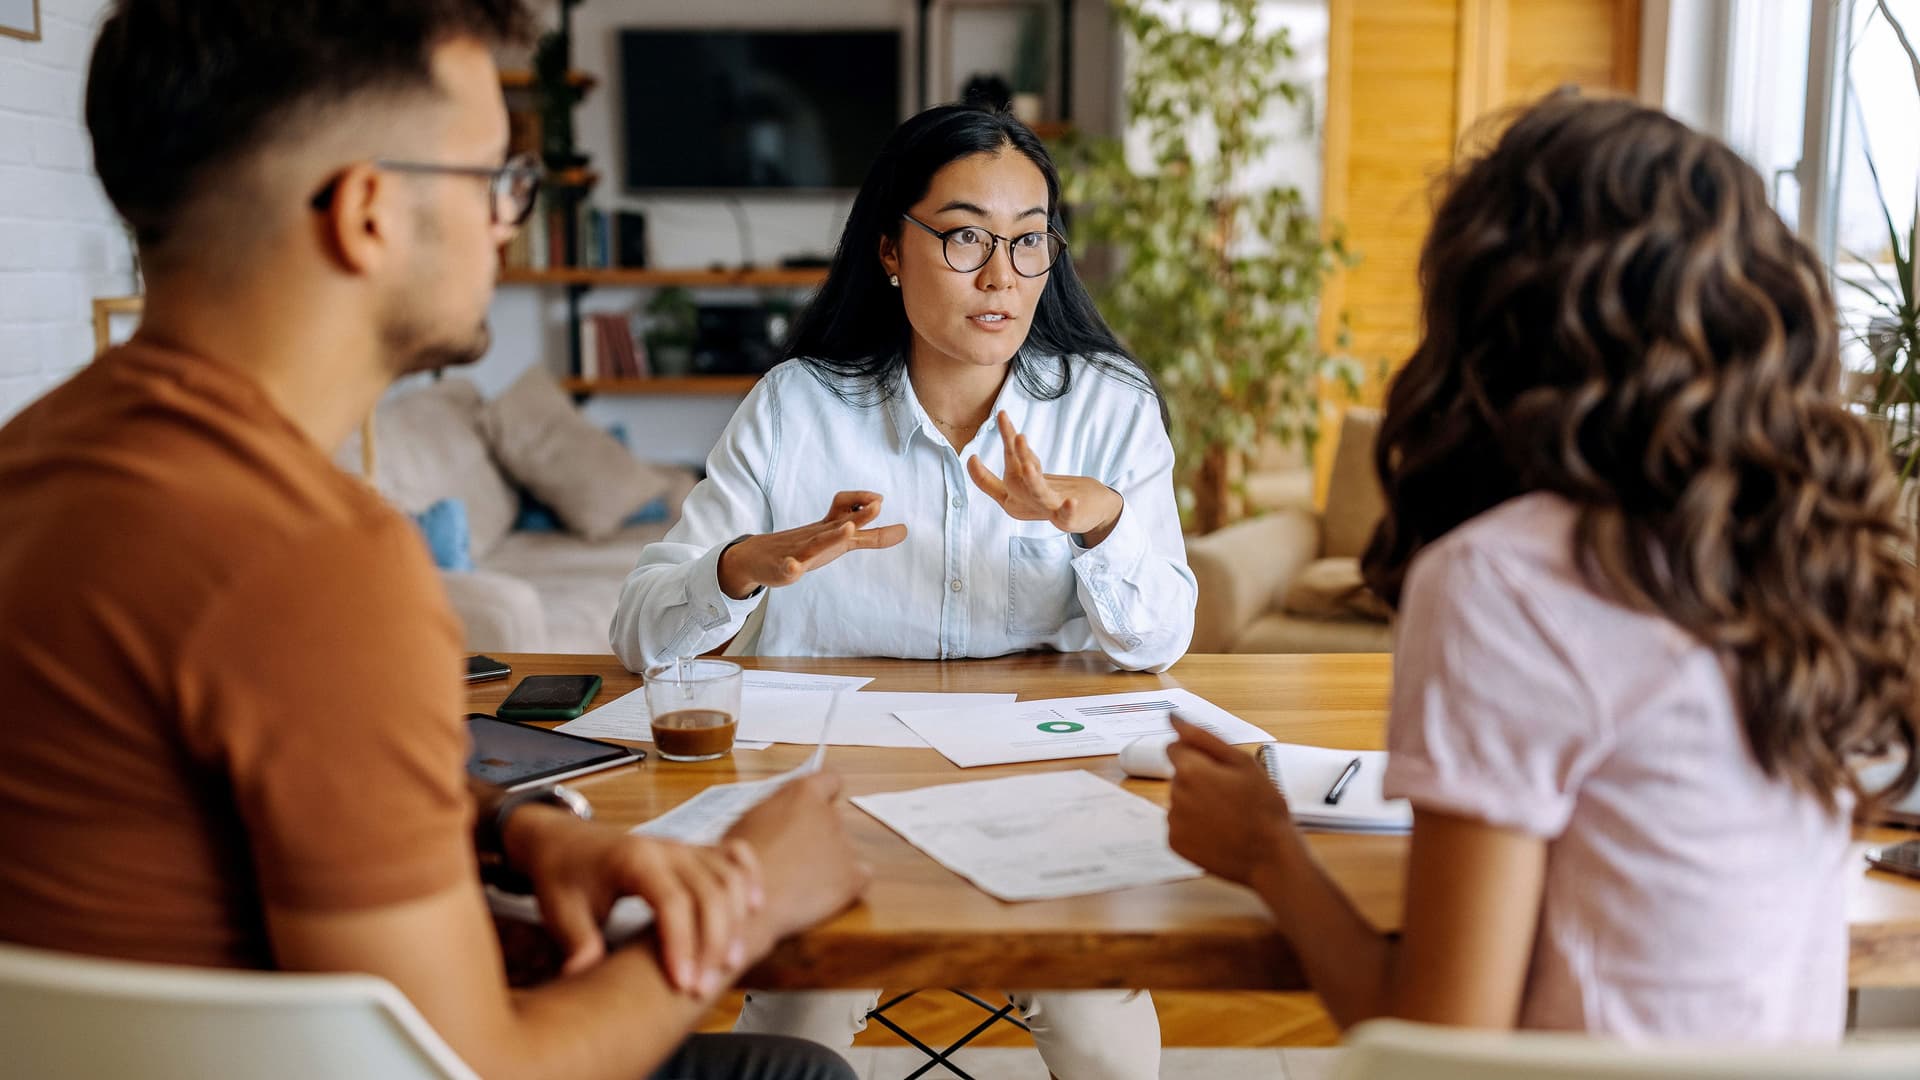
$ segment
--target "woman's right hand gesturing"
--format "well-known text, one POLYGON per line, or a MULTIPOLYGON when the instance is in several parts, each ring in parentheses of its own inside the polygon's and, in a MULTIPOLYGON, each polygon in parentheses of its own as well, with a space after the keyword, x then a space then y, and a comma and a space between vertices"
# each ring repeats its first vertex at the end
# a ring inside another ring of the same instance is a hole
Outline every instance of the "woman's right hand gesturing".
POLYGON ((883 496, 871 491, 848 491, 837 494, 827 515, 819 522, 779 532, 750 536, 732 545, 723 553, 718 566, 718 581, 723 593, 736 600, 745 599, 759 587, 778 587, 792 584, 808 573, 855 549, 881 549, 894 546, 906 539, 907 527, 903 524, 866 528, 878 515, 883 496))

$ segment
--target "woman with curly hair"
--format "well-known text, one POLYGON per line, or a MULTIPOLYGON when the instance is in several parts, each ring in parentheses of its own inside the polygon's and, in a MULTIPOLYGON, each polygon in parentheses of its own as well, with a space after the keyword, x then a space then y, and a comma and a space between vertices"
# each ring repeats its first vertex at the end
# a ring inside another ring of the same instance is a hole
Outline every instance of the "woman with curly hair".
POLYGON ((1769 208, 1761 179, 1727 147, 1652 109, 1561 94, 1535 105, 1457 176, 1438 209, 1421 261, 1424 336, 1390 391, 1376 458, 1387 507, 1363 564, 1370 586, 1398 610, 1386 788, 1415 807, 1404 933, 1396 942, 1370 928, 1314 863, 1279 797, 1247 756, 1188 726, 1173 750, 1172 844, 1183 856, 1260 892, 1296 948, 1312 983, 1343 1025, 1381 1014, 1470 1026, 1572 1029, 1640 1039, 1833 1040, 1844 1026, 1849 819, 1857 804, 1910 790, 1916 778, 1915 579, 1899 550, 1895 479, 1878 441, 1837 395, 1839 331, 1824 269, 1769 208), (1851 765, 1890 752, 1907 762, 1891 791, 1861 791, 1851 765))

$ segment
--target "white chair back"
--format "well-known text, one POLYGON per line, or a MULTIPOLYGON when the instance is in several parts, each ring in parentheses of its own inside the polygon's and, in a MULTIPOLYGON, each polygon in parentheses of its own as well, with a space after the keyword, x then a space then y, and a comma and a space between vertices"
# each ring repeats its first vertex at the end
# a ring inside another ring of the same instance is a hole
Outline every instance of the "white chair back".
POLYGON ((276 1080, 334 1080, 343 1076, 376 1080, 478 1080, 391 983, 370 975, 242 972, 123 962, 0 944, 0 1073, 43 1080, 133 1076, 154 1080, 272 1077, 276 1080))
POLYGON ((1356 1027, 1349 1036, 1334 1080, 1829 1080, 1912 1080, 1920 1075, 1920 1040, 1854 1042, 1832 1047, 1773 1047, 1742 1045, 1631 1046, 1615 1041, 1569 1034, 1488 1032, 1393 1021, 1374 1021, 1356 1027))

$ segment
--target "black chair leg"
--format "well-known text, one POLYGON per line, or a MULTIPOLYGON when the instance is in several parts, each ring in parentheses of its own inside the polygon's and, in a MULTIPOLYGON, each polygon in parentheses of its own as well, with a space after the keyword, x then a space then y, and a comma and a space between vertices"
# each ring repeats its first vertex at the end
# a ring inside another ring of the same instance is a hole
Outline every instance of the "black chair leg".
POLYGON ((950 988, 949 992, 970 1002, 989 1014, 987 1018, 946 1048, 937 1051, 885 1015, 887 1010, 914 996, 919 991, 909 991, 877 1006, 868 1013, 868 1018, 877 1022, 930 1059, 903 1080, 915 1080, 938 1067, 943 1067, 959 1080, 974 1080, 971 1076, 952 1062, 951 1056, 980 1036, 996 1023, 1004 1021, 1026 1031, 1030 1030, 1027 1024, 1013 1017, 1015 1006, 1011 1001, 1004 1006, 997 1007, 965 990, 950 988))

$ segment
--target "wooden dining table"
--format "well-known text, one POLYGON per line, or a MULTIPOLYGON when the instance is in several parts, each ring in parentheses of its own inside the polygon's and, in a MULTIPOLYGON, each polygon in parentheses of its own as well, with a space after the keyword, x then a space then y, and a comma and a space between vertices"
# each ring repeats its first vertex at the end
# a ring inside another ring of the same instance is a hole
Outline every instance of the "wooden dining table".
MULTIPOLYGON (((1138 987, 1169 990, 1306 990, 1303 968, 1267 909, 1250 890, 1210 877, 1064 899, 1013 903, 995 899, 927 856, 871 817, 847 804, 841 814, 859 854, 875 871, 862 901, 833 919, 782 943, 739 984, 759 989, 952 985, 1072 989, 1138 987)), ((1377 654, 1275 655, 1189 655, 1164 675, 1118 672, 1098 654, 1026 654, 996 659, 946 662, 887 659, 739 658, 745 668, 872 677, 874 691, 1017 692, 1023 700, 1184 687, 1285 741, 1346 749, 1383 749, 1391 657, 1377 654)), ((701 763, 645 762, 573 781, 603 820, 632 826, 672 809, 709 785, 772 776, 801 764, 814 747, 780 744, 701 763)), ((1852 987, 1920 987, 1920 881, 1869 869, 1857 852, 1847 863, 1852 987)), ((961 769, 930 748, 833 747, 826 766, 843 776, 848 796, 1049 770, 1084 769, 1164 806, 1167 782, 1127 778, 1113 756, 961 769)), ((1313 853, 1370 925, 1389 934, 1402 927, 1406 837, 1317 833, 1308 837, 1313 853)), ((602 705, 642 685, 612 655, 496 654, 513 667, 513 678, 470 687, 470 708, 489 713, 521 677, 534 674, 600 674, 605 682, 594 704, 602 705)), ((1906 830, 1862 827, 1855 835, 1856 849, 1913 837, 1906 830)), ((1020 806, 1003 808, 1016 821, 1020 806)))

